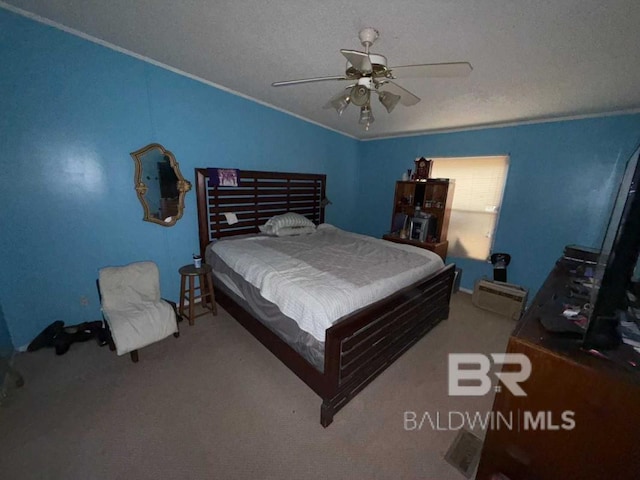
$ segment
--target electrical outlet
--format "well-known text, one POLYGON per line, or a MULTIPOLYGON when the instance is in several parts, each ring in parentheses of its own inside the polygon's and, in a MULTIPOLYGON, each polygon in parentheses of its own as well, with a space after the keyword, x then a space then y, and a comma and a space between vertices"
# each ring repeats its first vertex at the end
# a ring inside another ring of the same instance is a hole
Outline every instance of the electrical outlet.
POLYGON ((80 299, 80 304, 85 307, 89 305, 89 299, 85 296, 81 296, 80 299))

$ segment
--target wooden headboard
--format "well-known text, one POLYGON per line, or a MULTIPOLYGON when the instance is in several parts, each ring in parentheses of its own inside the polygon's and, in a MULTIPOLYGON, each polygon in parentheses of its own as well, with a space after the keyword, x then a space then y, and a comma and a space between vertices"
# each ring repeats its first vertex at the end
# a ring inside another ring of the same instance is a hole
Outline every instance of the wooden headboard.
POLYGON ((289 212, 294 212, 304 215, 316 224, 324 223, 324 206, 322 202, 325 197, 326 175, 294 173, 252 171, 240 170, 237 187, 208 185, 208 168, 195 168, 200 252, 204 259, 205 248, 212 240, 228 236, 260 232, 258 226, 263 224, 272 216, 289 212), (224 215, 225 211, 237 214, 239 222, 233 225, 228 224, 224 215))

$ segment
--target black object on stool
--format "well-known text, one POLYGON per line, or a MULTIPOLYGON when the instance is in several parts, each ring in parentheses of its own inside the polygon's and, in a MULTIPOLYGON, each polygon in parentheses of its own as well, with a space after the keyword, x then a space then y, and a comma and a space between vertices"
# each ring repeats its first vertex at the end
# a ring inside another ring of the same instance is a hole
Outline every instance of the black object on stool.
POLYGON ((506 268, 509 264, 511 259, 511 255, 504 253, 495 253, 491 255, 490 260, 494 267, 494 281, 507 282, 507 277, 506 268))

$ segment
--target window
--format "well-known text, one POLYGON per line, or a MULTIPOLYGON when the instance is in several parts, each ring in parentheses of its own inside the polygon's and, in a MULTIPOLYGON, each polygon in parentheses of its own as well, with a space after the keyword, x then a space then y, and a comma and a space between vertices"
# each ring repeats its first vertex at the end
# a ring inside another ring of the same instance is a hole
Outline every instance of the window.
POLYGON ((433 158, 431 178, 449 178, 455 180, 452 209, 447 237, 449 242, 448 255, 453 257, 486 260, 491 251, 505 184, 507 175, 509 160, 508 156, 491 157, 433 158))

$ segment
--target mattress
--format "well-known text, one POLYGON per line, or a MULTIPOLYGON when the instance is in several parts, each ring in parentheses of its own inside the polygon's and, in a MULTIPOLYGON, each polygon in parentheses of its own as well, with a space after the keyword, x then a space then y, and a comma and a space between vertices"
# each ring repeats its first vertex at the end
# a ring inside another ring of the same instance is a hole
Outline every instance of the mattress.
POLYGON ((261 296, 259 290, 245 280, 224 263, 213 251, 207 250, 206 259, 208 264, 212 266, 215 285, 216 289, 222 290, 238 304, 266 326, 320 372, 324 372, 324 341, 319 341, 308 333, 300 329, 296 322, 282 313, 276 305, 268 301, 261 296))
MULTIPOLYGON (((287 237, 276 237, 261 235, 229 241, 214 242, 207 249, 207 261, 216 269, 214 261, 221 262, 255 288, 264 299, 277 307, 282 314, 296 323, 300 330, 308 334, 319 342, 324 342, 326 330, 342 318, 426 277, 444 266, 439 256, 429 251, 406 245, 397 244, 366 236, 344 231, 328 224, 321 224, 313 234, 287 237)), ((242 295, 241 288, 236 288, 235 295, 242 295)))

